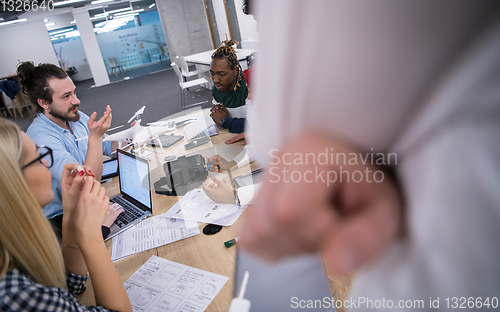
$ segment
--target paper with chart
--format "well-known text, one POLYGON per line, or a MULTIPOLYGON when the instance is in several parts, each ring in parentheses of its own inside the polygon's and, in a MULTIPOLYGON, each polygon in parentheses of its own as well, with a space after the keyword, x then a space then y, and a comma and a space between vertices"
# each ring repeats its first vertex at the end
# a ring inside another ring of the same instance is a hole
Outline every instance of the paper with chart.
POLYGON ((200 312, 205 310, 222 288, 229 278, 224 276, 191 267, 167 260, 153 255, 146 263, 127 280, 124 284, 134 312, 143 312, 148 311, 157 312, 200 312))
POLYGON ((193 236, 200 234, 199 228, 197 222, 167 217, 163 215, 159 215, 145 219, 134 226, 112 238, 112 253, 111 258, 113 262, 121 260, 134 254, 193 236))
POLYGON ((168 217, 214 224, 225 226, 231 226, 236 221, 246 208, 247 207, 234 204, 220 204, 216 203, 209 198, 202 189, 193 189, 185 194, 185 196, 181 199, 171 208, 167 212, 163 214, 168 217))

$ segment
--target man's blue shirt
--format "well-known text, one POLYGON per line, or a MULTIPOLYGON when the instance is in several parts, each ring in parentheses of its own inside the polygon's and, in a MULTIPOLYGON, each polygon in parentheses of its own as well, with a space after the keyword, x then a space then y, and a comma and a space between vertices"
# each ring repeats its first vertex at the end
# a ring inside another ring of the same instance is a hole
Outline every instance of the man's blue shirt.
MULTIPOLYGON (((63 213, 62 208, 62 199, 60 183, 65 164, 72 163, 83 165, 87 154, 88 146, 88 139, 76 141, 79 138, 85 137, 89 135, 89 131, 87 126, 88 116, 80 111, 80 119, 76 122, 68 122, 73 132, 63 128, 52 121, 42 113, 39 113, 27 130, 27 135, 39 146, 43 145, 49 147, 53 150, 54 163, 50 170, 52 178, 51 187, 54 193, 54 200, 43 209, 44 213, 49 219, 54 217, 63 213)), ((111 156, 111 142, 103 142, 103 154, 111 156)))

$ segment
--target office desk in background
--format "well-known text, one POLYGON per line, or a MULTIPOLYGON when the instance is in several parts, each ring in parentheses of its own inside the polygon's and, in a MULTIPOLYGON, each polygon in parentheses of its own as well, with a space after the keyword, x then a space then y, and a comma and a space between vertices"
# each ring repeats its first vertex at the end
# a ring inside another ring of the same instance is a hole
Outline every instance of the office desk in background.
MULTIPOLYGON (((216 51, 214 50, 209 50, 211 51, 207 51, 187 56, 183 57, 187 63, 201 65, 205 65, 210 66, 212 60, 211 55, 216 51)), ((256 50, 250 49, 236 49, 236 50, 238 61, 245 61, 248 56, 252 53, 256 52, 256 50)))
MULTIPOLYGON (((225 227, 217 234, 208 236, 201 232, 205 224, 199 223, 201 233, 196 236, 149 250, 114 263, 123 282, 124 282, 135 272, 153 255, 186 265, 229 277, 228 281, 205 311, 227 311, 233 296, 235 268, 236 262, 236 248, 226 248, 223 243, 236 237, 245 216, 244 212, 232 227, 225 227)), ((165 156, 172 155, 180 156, 185 155, 201 154, 206 158, 217 154, 229 160, 233 158, 243 150, 243 146, 236 144, 226 145, 225 141, 234 136, 226 130, 219 127, 219 134, 210 138, 211 142, 188 151, 184 150, 185 139, 178 142, 171 147, 165 149, 162 154, 152 153, 147 156, 150 160, 151 186, 162 173, 162 168, 165 156)), ((160 195, 153 192, 153 215, 159 215, 168 211, 181 197, 160 195)), ((96 305, 91 284, 89 279, 86 292, 77 298, 85 305, 96 305)), ((106 195, 110 197, 119 193, 118 177, 114 177, 112 181, 103 185, 106 189, 106 195)), ((232 171, 232 177, 248 173, 254 168, 254 163, 232 171)), ((190 110, 195 112, 176 118, 177 123, 194 115, 201 119, 201 110, 190 110)), ((105 243, 111 254, 112 239, 105 243)), ((183 127, 174 131, 175 134, 183 134, 183 127)), ((225 181, 229 184, 228 175, 225 181)))

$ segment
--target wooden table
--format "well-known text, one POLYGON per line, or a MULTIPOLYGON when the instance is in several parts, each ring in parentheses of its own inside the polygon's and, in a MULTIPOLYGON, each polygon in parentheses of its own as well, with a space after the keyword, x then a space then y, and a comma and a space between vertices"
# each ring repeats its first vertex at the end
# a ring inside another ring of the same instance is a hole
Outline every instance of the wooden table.
MULTIPOLYGON (((124 282, 135 272, 153 255, 161 257, 172 261, 229 277, 228 281, 205 311, 227 311, 234 293, 234 280, 236 260, 236 248, 226 248, 223 243, 236 237, 245 216, 244 212, 232 227, 224 227, 218 234, 207 236, 201 232, 205 224, 200 224, 200 234, 192 237, 143 252, 115 263, 117 269, 124 282)), ((217 154, 230 161, 243 150, 243 146, 238 144, 227 145, 224 142, 235 135, 219 127, 219 134, 210 138, 211 142, 188 151, 184 149, 185 140, 179 141, 173 146, 164 150, 162 154, 152 153, 147 156, 150 160, 151 182, 156 181, 158 170, 162 168, 164 158, 168 155, 183 155, 202 154, 205 158, 217 154)), ((182 197, 159 195, 153 192, 153 215, 159 215, 167 211, 182 197)), ((95 305, 94 297, 91 283, 87 282, 88 290, 78 298, 83 303, 89 305, 95 305)), ((112 196, 119 193, 118 177, 114 177, 112 182, 104 184, 107 196, 112 196)), ((194 109, 175 116, 177 122, 195 116, 201 118, 202 110, 194 109)), ((247 173, 257 165, 251 164, 233 171, 232 178, 247 173)), ((111 254, 112 240, 108 240, 106 244, 111 254)), ((183 134, 182 128, 174 130, 176 134, 183 134)), ((229 176, 225 174, 225 178, 228 183, 229 176)))

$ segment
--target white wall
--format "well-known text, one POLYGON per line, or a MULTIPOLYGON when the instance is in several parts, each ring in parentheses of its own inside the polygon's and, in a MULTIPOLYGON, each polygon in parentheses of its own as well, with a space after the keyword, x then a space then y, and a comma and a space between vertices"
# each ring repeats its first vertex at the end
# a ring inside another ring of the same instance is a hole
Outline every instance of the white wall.
POLYGON ((26 22, 12 25, 2 26, 0 28, 0 77, 6 76, 15 73, 19 61, 32 61, 37 65, 40 63, 50 63, 58 65, 58 61, 52 45, 47 31, 42 20, 31 22, 26 22))
POLYGON ((245 15, 241 9, 242 4, 241 0, 231 0, 235 2, 235 6, 237 14, 238 22, 240 30, 242 48, 256 49, 258 40, 257 22, 252 15, 245 15))
MULTIPOLYGON (((241 9, 241 0, 226 0, 229 1, 234 1, 237 14, 238 21, 240 32, 242 48, 256 48, 257 42, 258 40, 257 23, 252 16, 248 16, 243 13, 241 9)), ((220 46, 221 41, 225 40, 225 34, 227 34, 229 39, 229 28, 228 26, 225 8, 223 0, 212 0, 214 11, 215 16, 220 39, 216 46, 220 46)))
POLYGON ((217 44, 216 48, 220 46, 221 42, 226 39, 225 35, 227 34, 228 38, 230 38, 229 28, 228 26, 225 9, 224 2, 223 0, 212 0, 215 17, 216 19, 219 36, 219 41, 215 43, 217 44))

